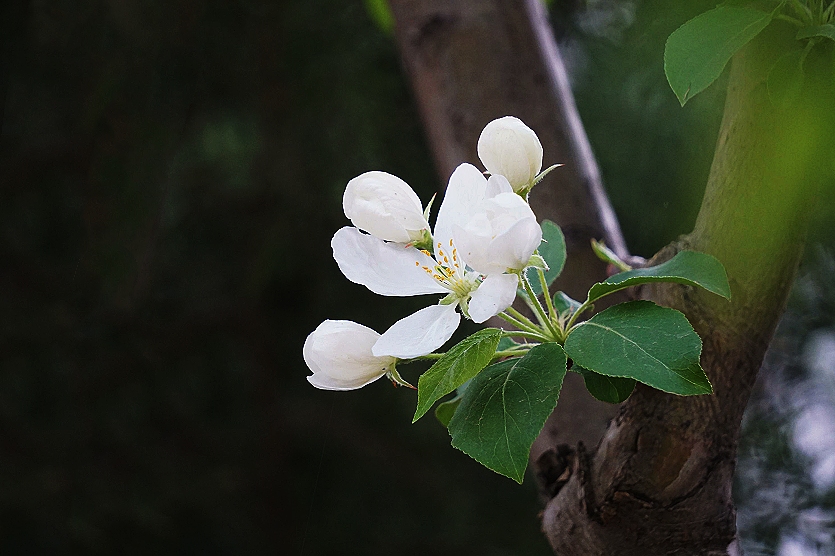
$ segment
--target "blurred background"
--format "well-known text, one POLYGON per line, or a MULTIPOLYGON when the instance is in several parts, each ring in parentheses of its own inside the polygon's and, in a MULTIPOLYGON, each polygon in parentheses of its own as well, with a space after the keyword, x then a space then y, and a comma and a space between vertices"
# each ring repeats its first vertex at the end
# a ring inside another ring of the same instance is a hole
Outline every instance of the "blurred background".
MULTIPOLYGON (((345 223, 340 199, 347 180, 369 169, 389 171, 408 181, 425 202, 441 187, 403 74, 383 2, 372 0, 236 0, 145 2, 137 0, 11 1, 0 7, 0 100, 0 454, 0 554, 253 554, 550 555, 538 526, 539 504, 531 476, 522 486, 492 473, 449 446, 447 431, 430 416, 410 426, 415 393, 380 381, 352 393, 321 392, 308 385, 300 350, 306 335, 326 318, 356 320, 380 331, 426 302, 420 299, 380 298, 343 278, 330 256, 329 239, 345 223)), ((681 108, 667 85, 662 66, 663 45, 670 31, 712 4, 702 0, 673 8, 661 0, 554 2, 550 5, 584 122, 632 252, 647 256, 693 226, 707 174, 722 110, 721 81, 681 108)), ((835 555, 835 243, 831 190, 821 203, 806 262, 745 420, 736 490, 746 554, 835 555)), ((413 380, 422 369, 415 366, 403 374, 413 380)))

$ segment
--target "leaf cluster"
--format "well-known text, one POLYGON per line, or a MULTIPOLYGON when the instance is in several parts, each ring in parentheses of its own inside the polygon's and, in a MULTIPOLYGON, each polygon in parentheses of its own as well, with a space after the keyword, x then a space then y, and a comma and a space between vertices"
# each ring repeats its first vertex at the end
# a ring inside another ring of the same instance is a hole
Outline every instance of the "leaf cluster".
POLYGON ((664 56, 664 66, 668 81, 682 106, 689 100, 712 84, 721 74, 731 57, 775 20, 785 21, 796 27, 796 44, 775 61, 767 77, 768 93, 773 104, 780 108, 789 108, 800 99, 804 81, 804 62, 812 49, 835 40, 835 1, 827 0, 783 0, 768 10, 727 2, 688 21, 671 34, 666 44, 664 56))
MULTIPOLYGON (((593 302, 631 286, 659 282, 676 283, 701 288, 730 300, 731 291, 724 269, 718 259, 703 253, 684 251, 656 266, 634 269, 619 260, 624 271, 592 286, 583 302, 571 298, 563 292, 545 293, 562 270, 566 256, 564 237, 558 225, 546 220, 543 225, 543 242, 538 252, 549 270, 529 268, 522 278, 520 294, 539 318, 539 326, 519 314, 518 319, 525 328, 519 331, 486 328, 464 339, 440 357, 419 379, 415 422, 443 397, 455 391, 455 397, 438 405, 435 415, 449 430, 453 445, 489 468, 522 483, 532 443, 557 404, 565 373, 572 371, 581 375, 589 392, 599 400, 617 404, 629 397, 637 382, 676 395, 700 395, 712 393, 712 385, 699 364, 702 342, 682 312, 646 301, 632 301, 610 307, 581 322, 580 317, 593 310, 593 302), (537 334, 539 342, 526 342, 537 334), (516 342, 521 337, 526 343, 516 342)), ((598 248, 608 258, 612 252, 598 248)))

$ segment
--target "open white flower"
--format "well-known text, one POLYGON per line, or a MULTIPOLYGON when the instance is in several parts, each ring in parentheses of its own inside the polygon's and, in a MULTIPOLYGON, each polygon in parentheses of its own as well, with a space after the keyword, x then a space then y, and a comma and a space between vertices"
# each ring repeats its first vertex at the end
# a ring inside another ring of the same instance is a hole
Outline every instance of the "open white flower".
POLYGON ((320 389, 340 391, 358 389, 378 379, 394 369, 396 358, 389 356, 375 356, 372 352, 372 346, 380 339, 380 334, 369 328, 351 321, 341 320, 325 320, 306 338, 303 349, 303 356, 306 364, 313 373, 306 378, 312 385, 320 389))
POLYGON ((428 237, 429 226, 419 198, 409 185, 401 179, 385 172, 377 171, 370 171, 350 180, 343 195, 343 207, 345 214, 356 227, 384 240, 400 243, 420 242, 428 237))
MULTIPOLYGON (((427 307, 397 322, 382 335, 371 350, 374 355, 411 358, 430 353, 444 344, 451 336, 461 321, 455 307, 460 306, 463 312, 476 322, 482 322, 508 307, 515 297, 518 280, 517 274, 504 274, 505 268, 495 273, 477 272, 468 268, 466 258, 462 258, 453 238, 453 227, 457 224, 471 222, 485 199, 508 192, 510 185, 499 175, 489 181, 471 164, 462 164, 453 172, 437 218, 434 236, 434 253, 385 242, 374 236, 363 234, 355 228, 346 227, 337 232, 332 241, 334 258, 347 278, 381 295, 406 296, 434 293, 447 294, 440 304, 427 307)), ((516 232, 512 229, 504 235, 511 244, 516 232)), ((527 237, 519 237, 520 241, 529 242, 527 237)))
POLYGON ((455 225, 453 231, 455 243, 469 266, 478 272, 489 275, 508 271, 513 272, 523 270, 542 240, 542 231, 531 208, 519 195, 508 191, 482 201, 476 208, 475 214, 463 226, 455 225))
POLYGON ((542 168, 543 148, 535 132, 516 117, 506 116, 487 123, 480 135, 477 146, 478 155, 488 172, 493 175, 502 175, 507 179, 515 192, 520 192, 529 188, 542 168))

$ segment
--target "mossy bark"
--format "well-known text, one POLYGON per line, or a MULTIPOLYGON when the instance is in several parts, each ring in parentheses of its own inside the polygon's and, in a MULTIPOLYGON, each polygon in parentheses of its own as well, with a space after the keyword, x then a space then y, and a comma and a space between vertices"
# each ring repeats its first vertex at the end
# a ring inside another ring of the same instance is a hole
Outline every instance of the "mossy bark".
POLYGON ((694 231, 655 255, 655 261, 665 260, 684 247, 715 255, 727 268, 733 297, 730 303, 708 293, 683 286, 646 287, 638 296, 684 311, 703 340, 702 364, 714 386, 715 395, 681 398, 640 386, 624 405, 593 455, 575 449, 571 463, 572 476, 550 501, 543 515, 543 528, 556 555, 737 554, 735 511, 731 490, 742 415, 767 348, 783 309, 803 250, 810 202, 821 179, 822 158, 832 119, 832 104, 824 102, 832 91, 810 80, 801 101, 789 109, 776 109, 769 100, 766 81, 769 69, 778 55, 794 45, 792 37, 779 27, 770 29, 734 57, 730 73, 725 110, 704 200, 694 231))

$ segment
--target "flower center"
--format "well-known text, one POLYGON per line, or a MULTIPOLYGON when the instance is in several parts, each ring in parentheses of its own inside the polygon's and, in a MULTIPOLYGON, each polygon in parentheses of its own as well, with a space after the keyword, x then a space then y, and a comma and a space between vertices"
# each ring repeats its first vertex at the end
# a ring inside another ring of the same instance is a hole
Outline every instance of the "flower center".
POLYGON ((440 284, 461 299, 466 299, 478 286, 478 274, 473 272, 466 272, 464 263, 458 258, 457 251, 450 238, 449 248, 445 249, 441 243, 437 243, 436 255, 432 255, 428 250, 420 250, 436 262, 435 267, 423 266, 416 260, 416 264, 440 284))

